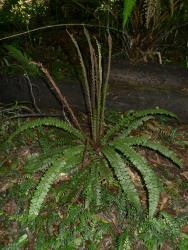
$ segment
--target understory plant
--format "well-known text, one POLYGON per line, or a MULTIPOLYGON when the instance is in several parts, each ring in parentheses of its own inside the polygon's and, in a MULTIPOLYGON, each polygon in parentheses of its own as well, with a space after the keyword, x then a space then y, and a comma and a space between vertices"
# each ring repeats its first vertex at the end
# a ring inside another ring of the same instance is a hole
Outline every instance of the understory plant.
MULTIPOLYGON (((67 211, 75 216, 71 218, 77 225, 81 223, 82 219, 77 220, 80 215, 87 211, 87 216, 83 218, 85 227, 93 223, 93 235, 88 236, 90 241, 95 238, 99 237, 96 244, 99 244, 101 236, 99 231, 97 235, 97 222, 102 221, 105 225, 108 220, 100 216, 100 211, 107 207, 105 202, 112 189, 115 196, 121 194, 121 200, 125 200, 126 207, 121 209, 126 211, 127 206, 137 213, 143 212, 149 220, 153 219, 157 213, 157 209, 161 187, 160 181, 152 168, 147 161, 139 152, 140 147, 146 148, 157 152, 170 160, 177 166, 181 166, 181 161, 174 152, 156 140, 151 140, 150 136, 142 135, 135 135, 135 130, 139 129, 146 121, 153 119, 155 115, 163 115, 176 118, 175 114, 160 108, 151 109, 140 111, 131 111, 119 118, 115 124, 107 124, 105 117, 105 105, 108 88, 108 83, 110 72, 112 44, 110 33, 108 37, 109 52, 106 77, 105 81, 102 63, 101 46, 96 38, 91 38, 88 31, 84 28, 84 33, 88 43, 89 47, 91 66, 90 70, 88 71, 78 44, 73 35, 67 31, 76 48, 79 57, 83 75, 83 88, 87 110, 87 126, 82 126, 80 121, 76 116, 74 112, 45 67, 41 64, 34 62, 46 76, 53 88, 57 96, 64 106, 65 119, 49 118, 43 118, 30 121, 19 127, 16 131, 12 133, 6 143, 11 143, 12 140, 20 134, 27 133, 27 130, 33 130, 44 127, 50 128, 54 127, 64 132, 59 139, 48 145, 43 145, 43 149, 40 154, 33 155, 26 163, 26 168, 36 173, 43 173, 32 196, 29 207, 27 217, 28 227, 40 216, 40 212, 45 203, 49 191, 55 184, 60 183, 62 187, 62 191, 55 197, 66 207, 68 203, 71 208, 67 211), (135 172, 140 176, 147 199, 146 205, 141 203, 138 187, 134 180, 134 174, 135 172), (92 210, 94 213, 93 222, 87 222, 92 210)), ((70 234, 80 240, 82 232, 70 234)), ((66 249, 62 242, 53 249, 66 249)), ((81 243, 77 241, 71 249, 75 249, 81 243)), ((99 249, 97 245, 89 249, 99 249)), ((113 198, 111 201, 111 209, 113 206, 113 198)), ((116 234, 121 234, 124 228, 116 234)), ((64 220, 66 216, 59 217, 64 220)), ((70 229, 67 224, 64 227, 70 229)), ((63 235, 61 235, 61 239, 63 242, 63 235)))

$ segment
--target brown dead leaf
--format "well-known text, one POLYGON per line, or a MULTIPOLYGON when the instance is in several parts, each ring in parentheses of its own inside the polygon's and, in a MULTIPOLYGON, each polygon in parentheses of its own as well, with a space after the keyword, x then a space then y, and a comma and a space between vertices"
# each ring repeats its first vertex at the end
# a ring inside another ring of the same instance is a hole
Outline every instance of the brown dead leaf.
POLYGON ((3 210, 8 214, 12 214, 16 212, 17 208, 17 205, 15 201, 13 200, 9 200, 11 201, 8 201, 5 205, 3 210))
POLYGON ((188 171, 185 171, 179 174, 182 176, 187 180, 188 180, 188 171))
POLYGON ((160 196, 159 210, 161 211, 168 207, 169 199, 168 195, 166 193, 162 192, 160 196))
POLYGON ((188 234, 188 224, 186 225, 181 228, 181 232, 187 234, 188 234))

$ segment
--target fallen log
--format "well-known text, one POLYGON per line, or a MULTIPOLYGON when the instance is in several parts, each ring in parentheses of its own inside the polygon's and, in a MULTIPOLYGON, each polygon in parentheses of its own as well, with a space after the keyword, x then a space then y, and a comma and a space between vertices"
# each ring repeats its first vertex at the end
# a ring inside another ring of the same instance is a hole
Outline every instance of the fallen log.
MULTIPOLYGON (((182 122, 188 122, 188 70, 182 68, 177 66, 150 64, 131 65, 122 60, 114 60, 112 64, 109 82, 109 86, 107 102, 107 108, 119 111, 126 111, 132 109, 141 109, 158 107, 167 109, 177 114, 182 122)), ((62 108, 45 79, 41 77, 30 77, 30 84, 24 76, 10 76, 0 75, 0 102, 5 103, 11 103, 17 101, 25 101, 23 102, 33 103, 32 94, 34 96, 36 104, 41 110, 58 109, 58 110, 62 108)), ((75 109, 85 111, 83 92, 79 82, 74 79, 64 79, 59 84, 60 89, 75 109)))

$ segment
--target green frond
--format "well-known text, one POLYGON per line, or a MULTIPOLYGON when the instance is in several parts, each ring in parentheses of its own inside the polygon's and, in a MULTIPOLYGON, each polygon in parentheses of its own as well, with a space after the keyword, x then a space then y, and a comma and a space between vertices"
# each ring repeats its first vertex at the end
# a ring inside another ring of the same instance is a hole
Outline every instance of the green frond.
POLYGON ((130 16, 136 4, 136 0, 124 0, 123 15, 123 26, 124 28, 126 24, 128 20, 128 19, 130 16))
POLYGON ((130 120, 130 118, 126 116, 124 117, 117 122, 119 123, 117 123, 109 129, 108 130, 107 132, 102 139, 102 144, 104 144, 105 145, 110 138, 116 133, 120 131, 122 128, 126 128, 129 124, 130 120))
POLYGON ((72 135, 73 135, 78 138, 82 140, 85 138, 83 134, 78 130, 72 126, 62 120, 60 120, 56 118, 44 118, 42 119, 38 119, 31 121, 30 121, 19 128, 13 133, 11 135, 8 140, 9 141, 10 141, 16 136, 24 131, 28 129, 32 129, 36 127, 45 126, 52 126, 57 128, 62 129, 66 131, 72 135))
POLYGON ((96 194, 96 206, 99 207, 102 205, 102 186, 100 178, 98 178, 96 183, 95 186, 96 192, 95 190, 96 194))
POLYGON ((125 116, 121 119, 115 125, 110 128, 104 136, 102 140, 103 145, 104 144, 108 142, 107 141, 117 133, 122 130, 126 131, 124 133, 128 135, 129 134, 130 134, 132 130, 136 129, 143 125, 144 122, 152 118, 153 115, 163 115, 178 119, 177 118, 177 116, 172 112, 168 111, 164 109, 154 108, 156 109, 147 109, 139 111, 129 111, 126 116, 125 116))
POLYGON ((74 164, 74 159, 75 155, 79 155, 80 157, 80 159, 82 159, 84 150, 85 150, 85 146, 83 145, 78 145, 74 146, 71 146, 63 150, 62 154, 64 155, 71 165, 72 160, 74 164))
POLYGON ((28 74, 35 75, 40 75, 40 72, 37 66, 31 63, 32 59, 28 57, 25 53, 23 53, 18 49, 15 47, 11 45, 5 45, 4 47, 9 51, 9 55, 11 56, 20 63, 21 66, 24 71, 24 73, 27 72, 28 74))
POLYGON ((161 247, 159 246, 163 246, 164 242, 167 240, 171 243, 171 247, 176 247, 172 249, 182 249, 177 246, 178 241, 182 238, 181 227, 182 225, 186 225, 187 222, 186 217, 182 216, 178 217, 174 217, 169 214, 165 212, 160 212, 159 216, 152 218, 147 218, 138 225, 138 235, 139 239, 143 241, 145 247, 149 247, 146 249, 157 249, 161 247), (183 224, 181 223, 184 222, 183 224))
POLYGON ((140 146, 143 146, 159 152, 159 153, 172 161, 177 165, 181 167, 182 166, 182 162, 181 159, 178 158, 175 152, 174 152, 165 146, 160 143, 161 142, 156 141, 152 141, 152 142, 148 140, 149 141, 144 141, 142 145, 140 146))
POLYGON ((153 150, 158 152, 162 155, 174 162, 176 165, 181 166, 182 164, 182 160, 177 157, 176 153, 171 150, 167 147, 163 145, 158 141, 151 141, 151 139, 146 136, 138 136, 140 137, 134 136, 128 137, 120 136, 119 138, 115 139, 112 143, 112 145, 116 145, 121 144, 132 146, 141 146, 146 147, 153 150))
POLYGON ((148 191, 149 201, 149 215, 151 218, 155 214, 157 206, 159 201, 160 187, 158 179, 154 172, 152 170, 147 163, 145 159, 141 156, 132 148, 129 145, 122 143, 119 142, 115 147, 122 152, 125 156, 135 167, 141 174, 143 178, 148 191))
POLYGON ((85 181, 89 174, 89 168, 86 168, 81 171, 74 172, 70 181, 71 182, 67 182, 67 185, 64 187, 61 187, 61 189, 58 194, 59 198, 62 202, 63 203, 70 204, 68 203, 72 204, 75 199, 85 187, 85 181), (79 190, 78 188, 79 186, 79 190), (62 189, 63 188, 63 191, 62 189))
POLYGON ((128 129, 127 127, 124 133, 122 130, 122 134, 125 136, 128 136, 132 131, 137 129, 145 123, 143 122, 145 122, 153 118, 153 116, 145 116, 143 117, 142 117, 131 122, 130 123, 128 126, 128 129))
POLYGON ((127 229, 124 230, 124 231, 120 236, 117 243, 117 250, 130 250, 132 249, 132 245, 129 233, 127 229))
POLYGON ((48 192, 52 185, 54 181, 58 178, 60 174, 64 169, 66 165, 65 159, 55 163, 50 167, 48 169, 45 174, 42 178, 35 192, 30 205, 28 218, 33 220, 34 218, 38 216, 40 209, 48 192))
POLYGON ((125 193, 128 199, 137 209, 140 208, 140 202, 139 197, 132 181, 130 175, 129 177, 128 168, 124 161, 121 157, 113 148, 109 147, 105 147, 102 151, 102 152, 105 156, 114 170, 115 174, 117 177, 121 185, 122 189, 125 193))
POLYGON ((100 165, 99 170, 101 178, 102 178, 108 181, 108 183, 113 183, 114 181, 114 179, 113 174, 114 176, 112 169, 110 168, 109 167, 106 161, 107 160, 104 160, 99 163, 100 165))
POLYGON ((134 111, 133 114, 133 115, 135 118, 142 117, 150 115, 163 115, 171 117, 177 119, 176 113, 175 115, 174 113, 161 108, 154 108, 152 109, 147 109, 138 111, 134 111))
MULTIPOLYGON (((70 146, 72 145, 71 149, 74 150, 75 146, 75 143, 71 143, 71 139, 69 135, 66 139, 70 138, 70 142, 66 141, 64 146, 64 141, 65 137, 63 135, 63 139, 57 142, 46 141, 42 148, 41 153, 37 153, 32 154, 28 157, 24 166, 24 171, 26 171, 28 173, 33 173, 40 170, 44 171, 45 170, 57 159, 60 158, 67 149, 67 145, 70 146)), ((79 146, 76 147, 80 147, 84 148, 83 144, 79 146)))
POLYGON ((41 207, 47 194, 53 183, 59 176, 62 172, 65 173, 75 166, 80 163, 82 158, 83 152, 83 147, 79 146, 75 146, 75 147, 65 150, 63 159, 56 159, 48 169, 45 173, 37 187, 32 199, 31 202, 29 210, 29 214, 28 218, 31 219, 35 219, 38 215, 41 207))
POLYGON ((113 140, 113 141, 109 144, 114 146, 118 145, 116 146, 123 144, 130 146, 132 146, 141 145, 150 140, 150 137, 144 136, 127 136, 129 137, 122 135, 118 137, 113 140))
POLYGON ((85 197, 85 208, 90 208, 96 200, 96 184, 98 181, 98 177, 97 164, 95 160, 90 164, 90 171, 86 181, 85 189, 84 193, 85 197))

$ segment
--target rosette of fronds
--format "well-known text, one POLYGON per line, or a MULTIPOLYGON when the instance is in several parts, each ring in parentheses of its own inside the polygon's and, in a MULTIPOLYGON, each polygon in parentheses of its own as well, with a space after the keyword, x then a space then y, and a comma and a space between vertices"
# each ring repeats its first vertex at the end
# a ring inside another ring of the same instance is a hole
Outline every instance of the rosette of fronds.
MULTIPOLYGON (((162 113, 172 115, 172 114, 160 109, 153 109, 155 110, 144 111, 142 117, 141 112, 136 112, 134 117, 127 119, 127 117, 123 118, 119 124, 105 132, 101 139, 101 144, 97 144, 87 135, 72 126, 61 120, 53 118, 38 119, 30 122, 24 125, 11 135, 9 142, 17 135, 28 129, 33 129, 42 126, 53 126, 64 130, 75 139, 74 144, 70 143, 68 147, 68 143, 60 148, 57 155, 54 153, 54 157, 50 158, 44 174, 34 193, 29 210, 29 215, 32 219, 37 216, 48 192, 54 181, 63 175, 70 176, 70 181, 71 191, 68 195, 68 201, 73 200, 78 194, 85 193, 86 202, 86 206, 95 203, 97 205, 102 203, 102 187, 104 180, 109 181, 115 177, 118 181, 128 201, 138 210, 141 206, 138 192, 135 187, 129 171, 130 164, 126 164, 128 160, 139 172, 142 176, 148 192, 149 214, 152 217, 155 213, 158 205, 160 189, 159 180, 147 162, 135 149, 136 146, 146 147, 156 151, 173 161, 176 165, 181 165, 181 161, 177 157, 174 152, 157 142, 151 141, 149 137, 143 136, 138 137, 130 135, 131 131, 142 125, 146 120, 151 119, 151 115, 162 113), (113 134, 110 133, 113 129, 113 134)), ((42 162, 40 157, 37 164, 44 164, 44 160, 51 155, 47 155, 42 162)))
MULTIPOLYGON (((60 178, 62 180, 62 186, 65 178, 61 178, 66 176, 66 180, 65 187, 68 187, 62 198, 62 201, 71 203, 78 200, 84 202, 86 208, 100 208, 103 204, 103 197, 105 197, 104 186, 113 185, 115 182, 123 192, 129 204, 139 211, 141 208, 139 193, 137 189, 130 173, 130 168, 133 167, 142 177, 144 186, 147 191, 148 197, 148 214, 151 219, 156 213, 159 200, 160 188, 160 184, 158 178, 145 158, 139 154, 135 147, 141 147, 148 148, 155 151, 174 162, 175 165, 181 166, 181 162, 173 151, 146 136, 135 136, 132 132, 140 127, 146 122, 151 119, 156 115, 166 115, 174 118, 176 116, 172 113, 162 109, 152 109, 141 111, 129 112, 127 116, 123 116, 115 125, 111 126, 105 123, 105 106, 110 68, 112 44, 110 33, 108 37, 109 51, 109 56, 106 80, 103 80, 101 47, 98 40, 94 37, 95 49, 88 31, 84 29, 85 36, 89 46, 91 66, 91 73, 87 72, 83 57, 78 44, 73 35, 69 33, 78 53, 83 73, 83 86, 88 112, 88 124, 90 128, 90 132, 84 131, 66 99, 59 91, 52 78, 44 67, 40 65, 43 72, 51 83, 62 102, 65 104, 66 110, 70 115, 70 120, 68 121, 52 118, 37 119, 29 122, 22 126, 9 137, 9 142, 15 138, 19 133, 25 133, 28 129, 32 129, 45 126, 50 127, 54 127, 64 131, 71 139, 61 146, 58 146, 58 150, 52 147, 43 158, 35 159, 35 164, 39 167, 45 164, 45 171, 34 193, 30 204, 29 215, 29 219, 35 219, 38 215, 48 193, 54 182, 60 178)), ((63 136, 58 139, 63 142, 67 136, 63 136)))

